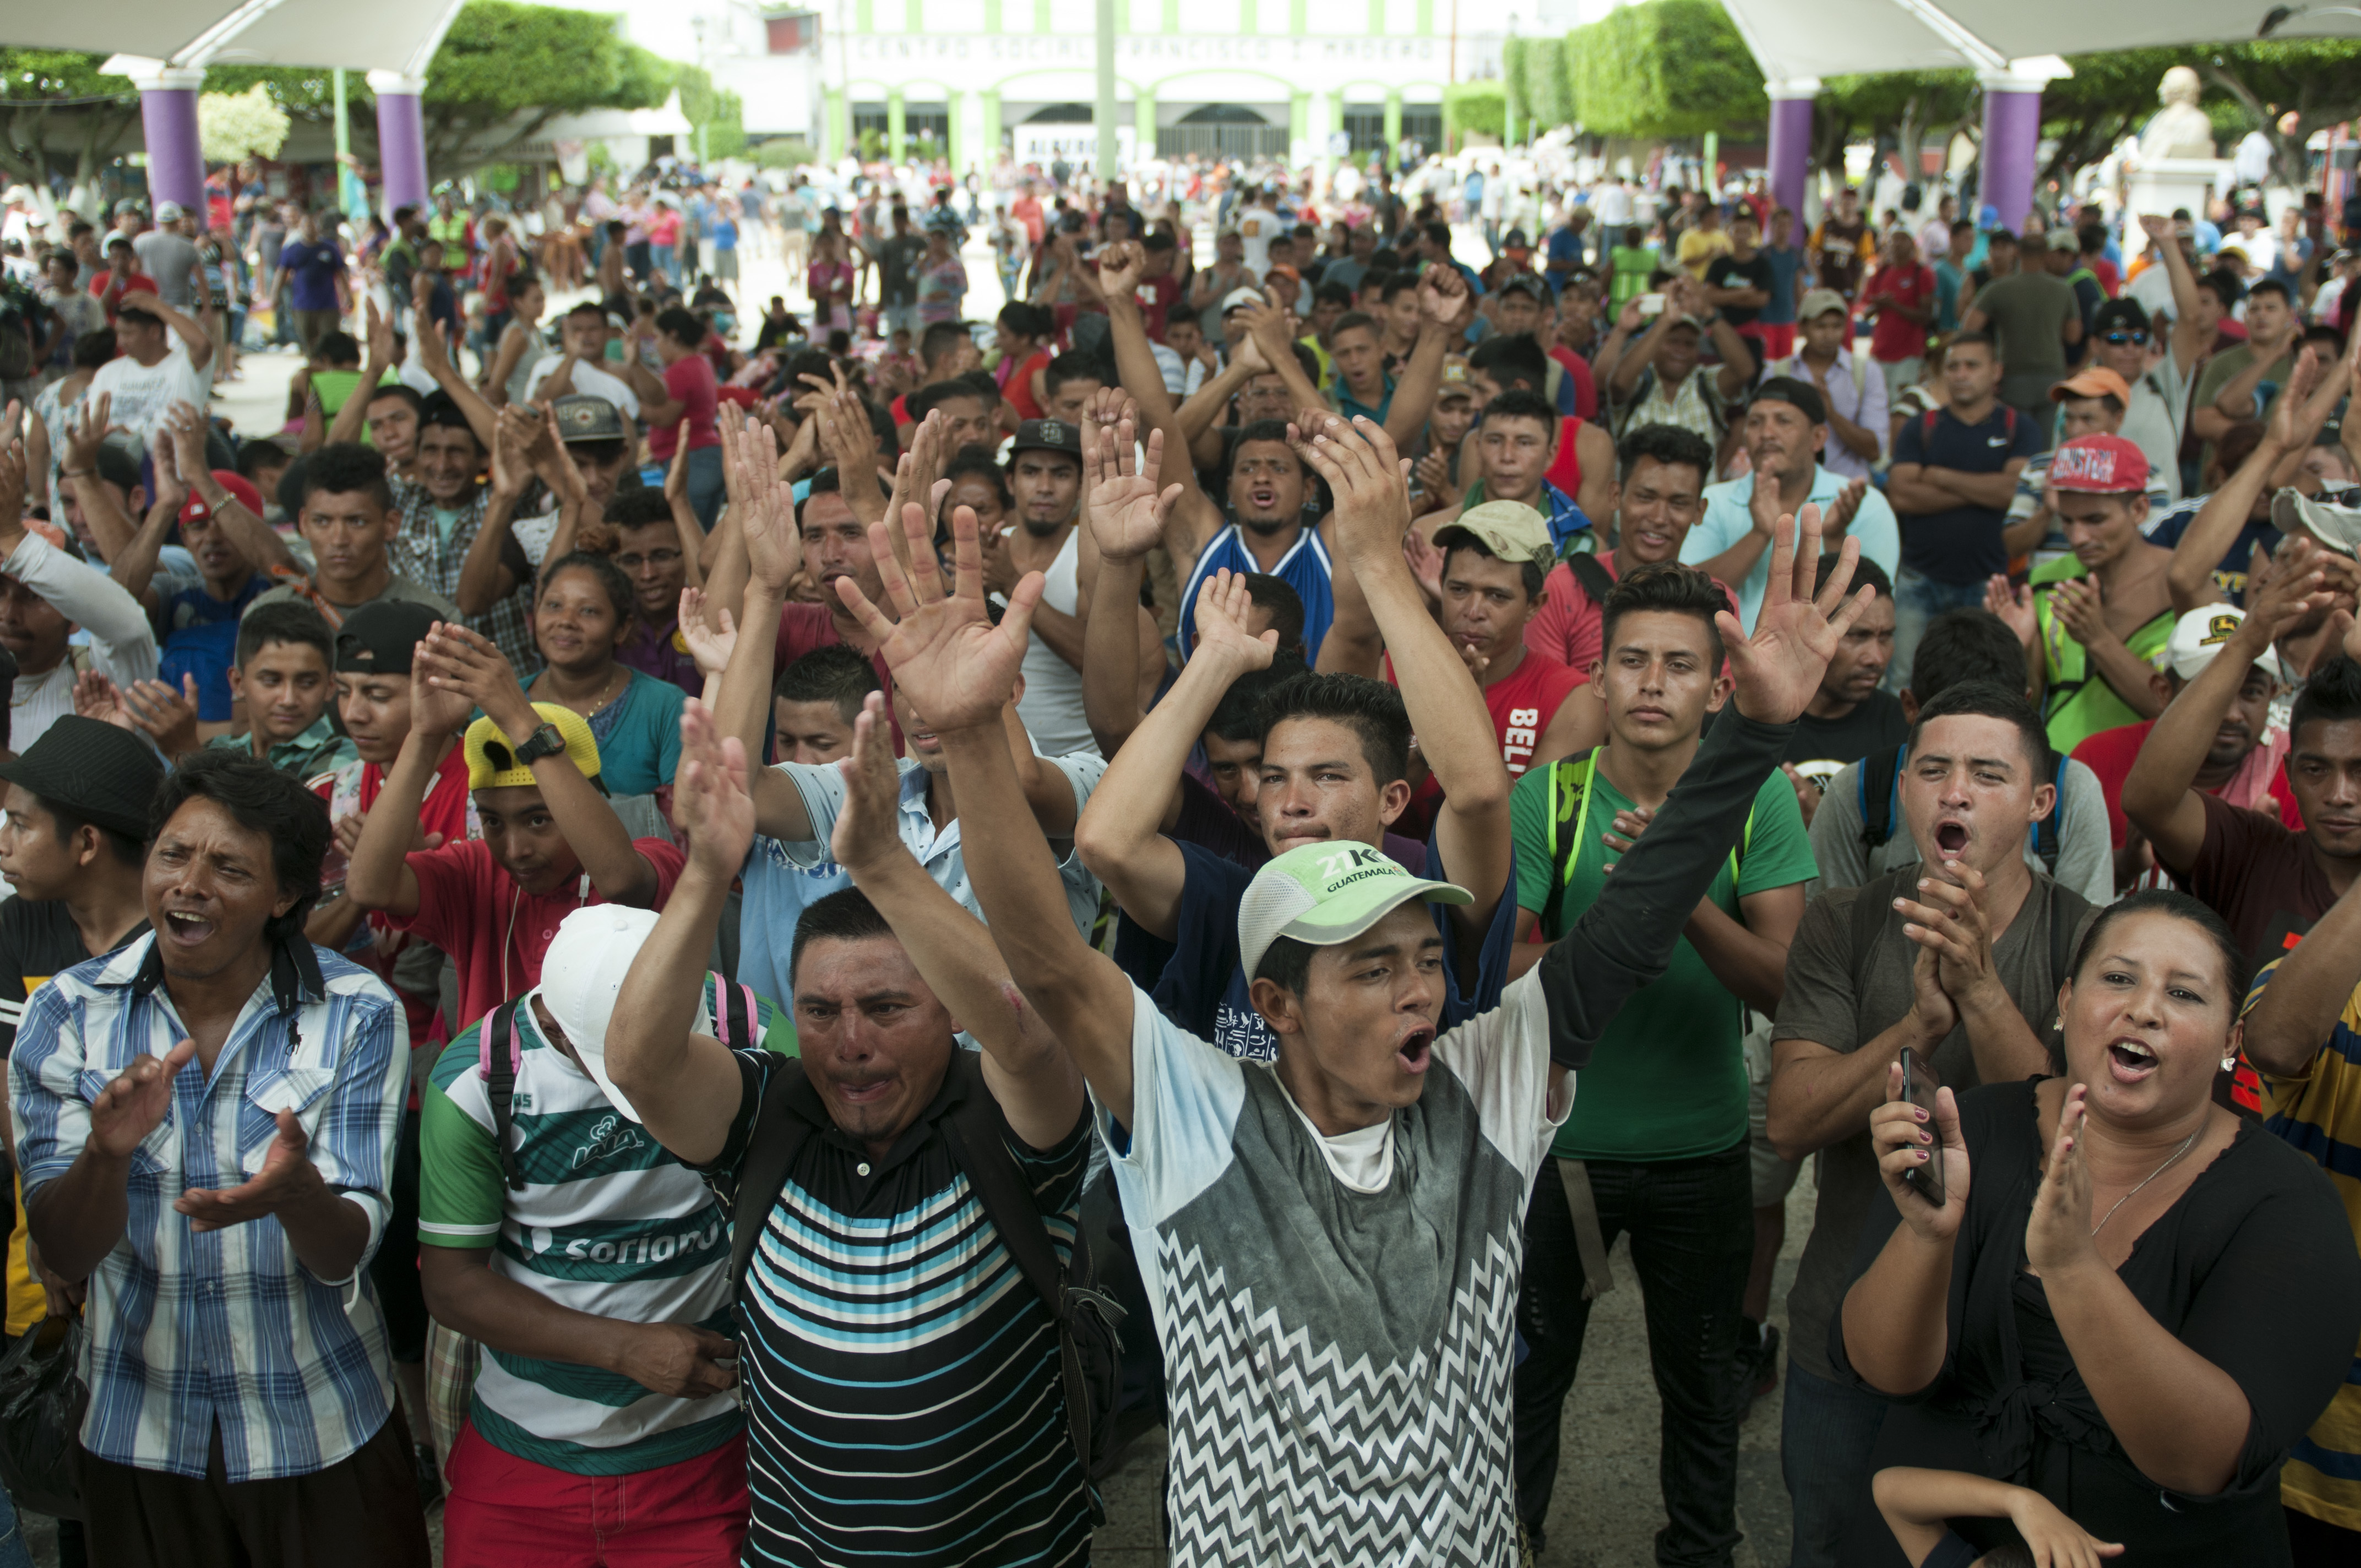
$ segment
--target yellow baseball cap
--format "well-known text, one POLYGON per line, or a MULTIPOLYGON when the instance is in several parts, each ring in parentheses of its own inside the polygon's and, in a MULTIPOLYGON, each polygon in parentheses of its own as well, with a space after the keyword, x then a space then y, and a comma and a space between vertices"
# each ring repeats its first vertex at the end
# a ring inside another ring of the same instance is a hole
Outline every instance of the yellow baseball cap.
MULTIPOLYGON (((507 737, 489 716, 479 717, 466 730, 463 744, 470 790, 506 787, 533 787, 535 782, 531 767, 519 762, 507 737)), ((535 712, 556 729, 566 742, 566 754, 587 779, 598 779, 601 765, 597 743, 585 718, 559 704, 538 702, 532 705, 535 712)))

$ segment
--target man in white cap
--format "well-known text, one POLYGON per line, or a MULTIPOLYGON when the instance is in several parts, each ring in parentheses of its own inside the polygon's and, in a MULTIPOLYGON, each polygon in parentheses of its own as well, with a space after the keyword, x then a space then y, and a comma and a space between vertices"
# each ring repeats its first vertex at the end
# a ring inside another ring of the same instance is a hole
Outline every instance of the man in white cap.
POLYGON ((159 202, 155 212, 155 228, 137 234, 132 241, 140 271, 155 281, 157 294, 168 304, 182 312, 205 306, 208 294, 203 284, 199 250, 185 232, 189 225, 186 212, 176 202, 159 202))
MULTIPOLYGON (((540 984, 461 1033, 441 1055, 423 1092, 420 1217, 423 1283, 434 1321, 485 1347, 466 1424, 447 1442, 445 1553, 452 1564, 567 1560, 724 1568, 736 1563, 747 1519, 744 1416, 737 1400, 728 1218, 699 1174, 657 1145, 607 1075, 603 1050, 622 980, 657 922, 653 911, 599 905, 568 914, 543 959, 540 984)), ((760 1050, 778 1017, 769 1002, 708 973, 698 989, 699 1028, 760 1050)))
MULTIPOLYGON (((704 961, 756 825, 744 749, 693 701, 685 713, 675 806, 693 850, 691 866, 624 980, 605 1038, 604 1069, 669 1156, 697 1166, 731 1206, 752 1499, 745 1560, 809 1568, 872 1556, 915 1563, 1075 1563, 1088 1559, 1093 1501, 1085 1470, 1106 1456, 1100 1441, 1114 1412, 1061 1368, 1060 1320, 1077 1335, 1091 1277, 1078 1213, 1091 1146, 1082 1075, 1021 997, 975 916, 957 905, 904 845, 882 696, 872 695, 855 722, 854 753, 836 765, 847 800, 829 844, 854 883, 806 906, 795 931, 790 974, 800 1057, 794 1061, 719 1038, 701 1018, 704 961), (963 1051, 953 1037, 963 1025, 982 1049, 963 1051)), ((1104 1319, 1093 1318, 1094 1365, 1113 1371, 1104 1319)))
MULTIPOLYGON (((2271 709, 2285 683, 2279 653, 2268 647, 2250 661, 2218 724, 2192 781, 2192 787, 2235 806, 2278 817, 2291 828, 2301 825, 2284 766, 2289 749, 2287 732, 2272 724, 2271 709)), ((2158 866, 2143 835, 2132 831, 2122 806, 2124 784, 2157 719, 2099 730, 2081 740, 2070 754, 2097 774, 2107 802, 2120 887, 2177 887, 2171 875, 2158 866)), ((2212 604, 2190 610, 2176 620, 2152 681, 2158 699, 2169 704, 2211 665, 2239 631, 2246 612, 2227 604, 2212 604)))
MULTIPOLYGON (((1725 625, 1739 712, 1724 715, 1659 817, 1577 927, 1491 1005, 1444 1031, 1446 925, 1467 889, 1411 875, 1372 844, 1341 838, 1296 843, 1257 873, 1235 909, 1236 948, 1257 1012, 1280 1041, 1274 1069, 1253 1068, 1174 1024, 1105 958, 1050 917, 1058 896, 1042 841, 1022 821, 1020 784, 996 718, 1021 662, 1035 586, 1021 584, 1000 627, 989 626, 976 577, 973 517, 955 513, 961 590, 949 598, 880 562, 901 620, 861 604, 901 683, 937 724, 964 800, 1008 829, 971 842, 968 867, 1014 981, 1088 1080, 1165 1351, 1173 1447, 1167 1501, 1177 1568, 1267 1558, 1279 1540, 1302 1562, 1511 1562, 1516 1550, 1509 1423, 1514 1314, 1527 1196, 1594 1041, 1630 993, 1664 970, 1683 924, 1717 875, 1851 615, 1840 568, 1816 607, 1808 596, 1819 544, 1817 510, 1778 543, 1778 579, 1752 640, 1725 625)), ((1390 444, 1331 422, 1310 450, 1355 527, 1407 526, 1409 498, 1390 444)))

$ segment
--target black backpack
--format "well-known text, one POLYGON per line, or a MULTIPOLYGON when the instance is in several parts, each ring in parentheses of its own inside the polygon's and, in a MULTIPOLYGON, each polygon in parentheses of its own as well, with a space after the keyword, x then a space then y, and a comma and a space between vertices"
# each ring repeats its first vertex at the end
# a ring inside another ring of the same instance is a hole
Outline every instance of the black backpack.
MULTIPOLYGON (((1907 747, 1889 747, 1869 755, 1861 762, 1858 780, 1863 845, 1872 852, 1886 843, 1893 835, 1899 775, 1907 747)), ((2030 828, 2032 845, 2047 874, 2055 877, 2059 850, 2059 826, 2064 808, 2068 756, 2051 748, 2048 756, 2056 795, 2051 811, 2030 828)))
MULTIPOLYGON (((1051 1239, 1023 1175, 1005 1148, 1010 1128, 983 1077, 981 1054, 954 1047, 948 1072, 966 1091, 958 1106, 939 1124, 954 1162, 964 1174, 1013 1259, 1048 1308, 1059 1330, 1060 1369, 1070 1442, 1086 1477, 1093 1522, 1104 1525, 1107 1518, 1098 1485, 1116 1465, 1115 1415, 1121 1394, 1121 1343, 1116 1328, 1126 1314, 1113 1299, 1096 1289, 1085 1229, 1077 1226, 1070 1265, 1060 1271, 1051 1239)), ((757 1113, 733 1202, 731 1277, 741 1302, 746 1273, 771 1212, 811 1132, 810 1123, 787 1108, 787 1097, 804 1076, 800 1060, 787 1059, 772 1071, 757 1113)))

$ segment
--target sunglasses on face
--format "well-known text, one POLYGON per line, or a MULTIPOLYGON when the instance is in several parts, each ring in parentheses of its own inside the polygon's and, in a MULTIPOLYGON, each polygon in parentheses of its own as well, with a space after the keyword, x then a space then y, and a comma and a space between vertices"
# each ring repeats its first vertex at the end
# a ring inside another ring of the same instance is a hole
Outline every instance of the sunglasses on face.
POLYGON ((2112 345, 2144 345, 2147 343, 2150 334, 2145 330, 2115 330, 2103 334, 2103 341, 2112 345))

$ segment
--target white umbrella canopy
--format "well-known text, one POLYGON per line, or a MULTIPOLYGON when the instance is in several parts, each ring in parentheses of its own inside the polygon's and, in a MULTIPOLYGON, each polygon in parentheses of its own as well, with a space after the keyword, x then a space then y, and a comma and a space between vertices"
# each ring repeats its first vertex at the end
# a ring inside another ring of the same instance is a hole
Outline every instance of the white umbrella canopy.
POLYGON ((210 63, 388 70, 420 75, 456 13, 460 0, 412 5, 357 5, 349 0, 251 0, 237 5, 219 0, 78 0, 71 5, 15 5, 0 27, 0 41, 21 47, 63 49, 112 53, 171 68, 198 68, 210 63))

